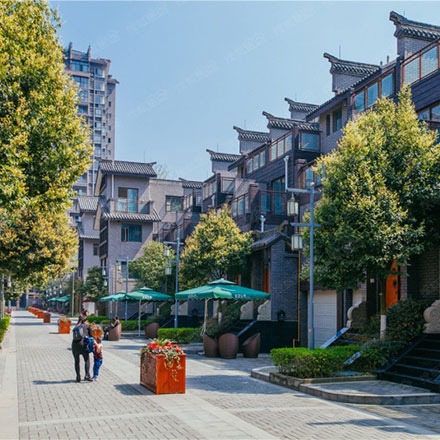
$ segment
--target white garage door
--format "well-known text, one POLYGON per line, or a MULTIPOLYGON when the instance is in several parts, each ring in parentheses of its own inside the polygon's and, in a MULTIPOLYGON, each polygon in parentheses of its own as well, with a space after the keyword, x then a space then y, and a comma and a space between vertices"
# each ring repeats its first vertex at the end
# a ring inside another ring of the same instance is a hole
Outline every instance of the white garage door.
POLYGON ((315 341, 315 348, 320 346, 337 333, 337 310, 336 291, 314 291, 314 319, 315 341))

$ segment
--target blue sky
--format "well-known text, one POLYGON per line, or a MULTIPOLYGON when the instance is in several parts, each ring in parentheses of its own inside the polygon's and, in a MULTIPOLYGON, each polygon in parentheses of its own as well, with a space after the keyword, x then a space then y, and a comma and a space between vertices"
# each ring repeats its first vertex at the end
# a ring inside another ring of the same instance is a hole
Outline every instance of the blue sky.
POLYGON ((440 25, 440 2, 384 1, 265 2, 205 1, 186 2, 150 1, 57 1, 50 4, 58 8, 62 21, 60 37, 64 47, 71 41, 75 49, 84 51, 91 45, 92 56, 111 59, 111 74, 119 81, 116 100, 116 159, 165 164, 169 178, 204 180, 211 175, 211 165, 205 149, 238 154, 238 140, 233 125, 252 130, 265 131, 267 122, 261 111, 266 111, 280 117, 289 117, 285 96, 298 101, 319 104, 332 97, 330 63, 322 57, 324 52, 349 60, 378 64, 389 56, 395 58, 397 49, 393 23, 389 19, 389 13, 393 10, 413 20, 440 25))

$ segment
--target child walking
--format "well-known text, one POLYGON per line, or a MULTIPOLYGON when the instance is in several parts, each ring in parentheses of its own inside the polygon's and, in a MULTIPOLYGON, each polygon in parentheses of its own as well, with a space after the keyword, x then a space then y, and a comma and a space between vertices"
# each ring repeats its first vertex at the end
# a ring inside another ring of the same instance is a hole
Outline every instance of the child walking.
POLYGON ((101 338, 97 337, 95 340, 94 347, 94 360, 93 371, 94 375, 93 376, 93 380, 96 381, 98 380, 99 372, 101 366, 103 362, 102 346, 102 342, 101 338))

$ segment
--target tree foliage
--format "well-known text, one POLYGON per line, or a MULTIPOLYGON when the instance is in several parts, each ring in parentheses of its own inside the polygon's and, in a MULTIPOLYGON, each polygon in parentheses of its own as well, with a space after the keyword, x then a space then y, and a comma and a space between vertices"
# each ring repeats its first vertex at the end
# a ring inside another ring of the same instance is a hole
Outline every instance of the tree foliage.
POLYGON ((175 255, 174 251, 170 249, 170 254, 167 258, 164 253, 166 247, 163 243, 153 241, 146 244, 144 248, 144 255, 129 263, 129 273, 139 278, 138 286, 141 287, 146 286, 154 290, 160 290, 165 282, 166 278, 165 268, 175 259, 175 255))
POLYGON ((102 269, 98 266, 93 266, 88 269, 87 276, 85 282, 81 285, 79 289, 83 297, 94 298, 100 298, 107 295, 108 293, 107 287, 104 284, 104 278, 102 273, 102 269))
POLYGON ((73 184, 88 167, 91 152, 88 131, 82 118, 76 114, 77 87, 64 71, 63 52, 57 38, 58 19, 44 0, 27 0, 21 1, 5 0, 0 3, 0 238, 0 271, 21 279, 47 278, 49 273, 57 272, 65 266, 75 247, 73 236, 68 227, 68 220, 64 213, 69 206, 73 184))
POLYGON ((239 274, 244 268, 247 257, 250 253, 252 238, 250 233, 242 233, 231 217, 227 209, 223 208, 219 212, 213 211, 202 215, 200 221, 191 236, 187 238, 181 258, 180 274, 182 286, 187 288, 200 285, 228 274, 229 275, 239 274))
POLYGON ((318 161, 318 171, 323 179, 322 198, 316 206, 316 222, 320 224, 315 233, 316 277, 319 282, 330 288, 356 287, 358 283, 365 280, 367 271, 383 280, 388 275, 392 261, 406 262, 409 257, 422 251, 427 239, 432 239, 433 225, 430 212, 439 200, 440 148, 436 141, 436 134, 430 131, 424 124, 419 122, 412 103, 409 89, 405 88, 399 93, 397 104, 389 100, 380 100, 375 109, 367 112, 348 124, 336 150, 318 161))

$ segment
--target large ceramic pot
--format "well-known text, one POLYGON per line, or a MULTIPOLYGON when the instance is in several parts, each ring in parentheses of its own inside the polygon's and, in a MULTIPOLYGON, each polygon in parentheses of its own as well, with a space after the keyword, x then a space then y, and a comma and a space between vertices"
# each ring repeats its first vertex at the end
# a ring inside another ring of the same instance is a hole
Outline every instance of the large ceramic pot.
POLYGON ((243 344, 242 349, 243 347, 243 357, 246 358, 257 358, 260 350, 261 342, 261 335, 260 333, 256 333, 248 338, 243 344))
POLYGON ((159 324, 155 322, 148 324, 145 328, 145 337, 149 339, 154 339, 158 337, 158 334, 159 324))
POLYGON ((218 341, 220 357, 227 359, 235 359, 237 355, 239 346, 239 341, 238 336, 232 333, 225 333, 219 337, 219 341, 218 341))
POLYGON ((156 394, 162 394, 185 393, 186 389, 186 354, 181 354, 179 357, 179 362, 174 361, 173 365, 169 367, 165 361, 165 356, 161 354, 155 354, 147 353, 141 356, 140 375, 140 384, 156 394))
POLYGON ((204 355, 207 357, 218 357, 219 355, 218 345, 218 341, 215 339, 207 335, 203 335, 203 341, 204 355))

